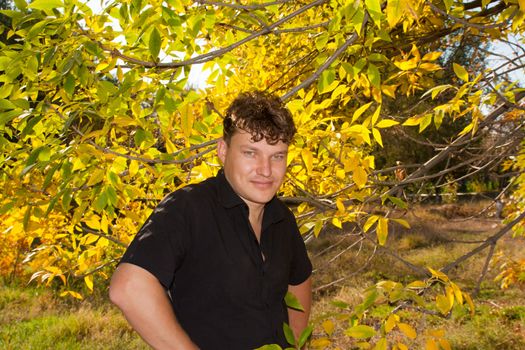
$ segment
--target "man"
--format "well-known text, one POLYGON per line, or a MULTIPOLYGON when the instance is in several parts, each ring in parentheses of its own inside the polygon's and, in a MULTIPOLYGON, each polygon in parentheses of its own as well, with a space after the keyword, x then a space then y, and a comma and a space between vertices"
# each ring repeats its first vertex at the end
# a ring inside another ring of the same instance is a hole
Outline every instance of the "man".
POLYGON ((169 195, 160 203, 129 246, 113 276, 110 287, 110 298, 122 311, 132 326, 148 344, 157 349, 254 349, 270 343, 288 346, 283 333, 283 323, 287 321, 297 337, 307 325, 311 302, 311 265, 293 215, 275 196, 285 177, 288 147, 296 130, 290 113, 277 98, 260 92, 240 94, 228 108, 224 122, 223 138, 218 142, 217 150, 224 167, 217 176, 199 184, 186 187, 169 195), (283 301, 287 290, 295 294, 305 311, 288 309, 283 301))

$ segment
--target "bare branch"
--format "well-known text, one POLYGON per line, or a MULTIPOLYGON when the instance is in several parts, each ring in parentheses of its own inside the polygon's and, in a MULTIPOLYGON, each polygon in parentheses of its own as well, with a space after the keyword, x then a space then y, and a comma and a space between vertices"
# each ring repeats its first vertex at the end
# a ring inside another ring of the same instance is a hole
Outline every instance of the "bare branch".
POLYGON ((522 221, 525 217, 525 212, 522 212, 520 215, 504 227, 495 234, 485 240, 484 243, 479 246, 468 253, 455 260, 455 261, 450 263, 441 269, 442 272, 447 273, 454 268, 458 266, 463 262, 470 258, 491 245, 494 244, 502 237, 507 233, 516 225, 522 221))
POLYGON ((490 246, 490 249, 488 254, 486 258, 484 266, 479 278, 475 289, 473 293, 473 296, 477 296, 480 290, 481 284, 486 275, 488 271, 489 264, 494 254, 496 243, 492 243, 490 246))
POLYGON ((226 3, 218 1, 201 0, 197 0, 194 2, 203 5, 208 5, 220 7, 227 7, 242 10, 250 10, 263 9, 267 7, 275 5, 284 4, 293 0, 277 0, 265 3, 256 4, 244 5, 233 3, 226 3))

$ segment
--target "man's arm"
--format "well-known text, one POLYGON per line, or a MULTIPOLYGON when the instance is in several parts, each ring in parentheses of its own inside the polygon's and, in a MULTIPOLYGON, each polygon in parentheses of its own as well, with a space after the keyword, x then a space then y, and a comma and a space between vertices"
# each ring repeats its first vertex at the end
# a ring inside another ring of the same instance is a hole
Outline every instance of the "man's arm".
POLYGON ((297 298, 304 310, 304 311, 295 310, 290 308, 288 308, 289 325, 293 331, 296 338, 296 340, 307 326, 311 308, 312 300, 312 296, 311 287, 312 285, 311 276, 306 280, 298 285, 288 285, 288 291, 290 292, 297 298))
POLYGON ((155 349, 178 349, 183 350, 198 349, 177 321, 170 302, 165 290, 156 277, 146 270, 138 266, 127 263, 122 263, 117 268, 111 279, 109 294, 111 301, 119 307, 131 325, 147 343, 155 349))

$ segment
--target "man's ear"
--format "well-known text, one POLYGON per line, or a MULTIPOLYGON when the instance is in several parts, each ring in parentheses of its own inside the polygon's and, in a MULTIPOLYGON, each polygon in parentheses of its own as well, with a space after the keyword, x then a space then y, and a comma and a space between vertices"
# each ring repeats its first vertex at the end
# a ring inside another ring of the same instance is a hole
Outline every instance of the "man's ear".
POLYGON ((224 165, 224 162, 228 148, 228 146, 226 142, 225 142, 223 138, 220 138, 217 144, 217 153, 219 158, 224 165))

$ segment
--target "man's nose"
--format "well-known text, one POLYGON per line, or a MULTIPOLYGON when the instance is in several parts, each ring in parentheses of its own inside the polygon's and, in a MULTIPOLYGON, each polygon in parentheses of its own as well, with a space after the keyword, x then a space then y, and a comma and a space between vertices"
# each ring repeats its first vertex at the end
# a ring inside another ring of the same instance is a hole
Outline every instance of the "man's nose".
POLYGON ((257 174, 260 175, 267 177, 269 177, 271 174, 272 173, 271 168, 271 164, 270 160, 265 158, 264 159, 262 156, 257 165, 257 174))

